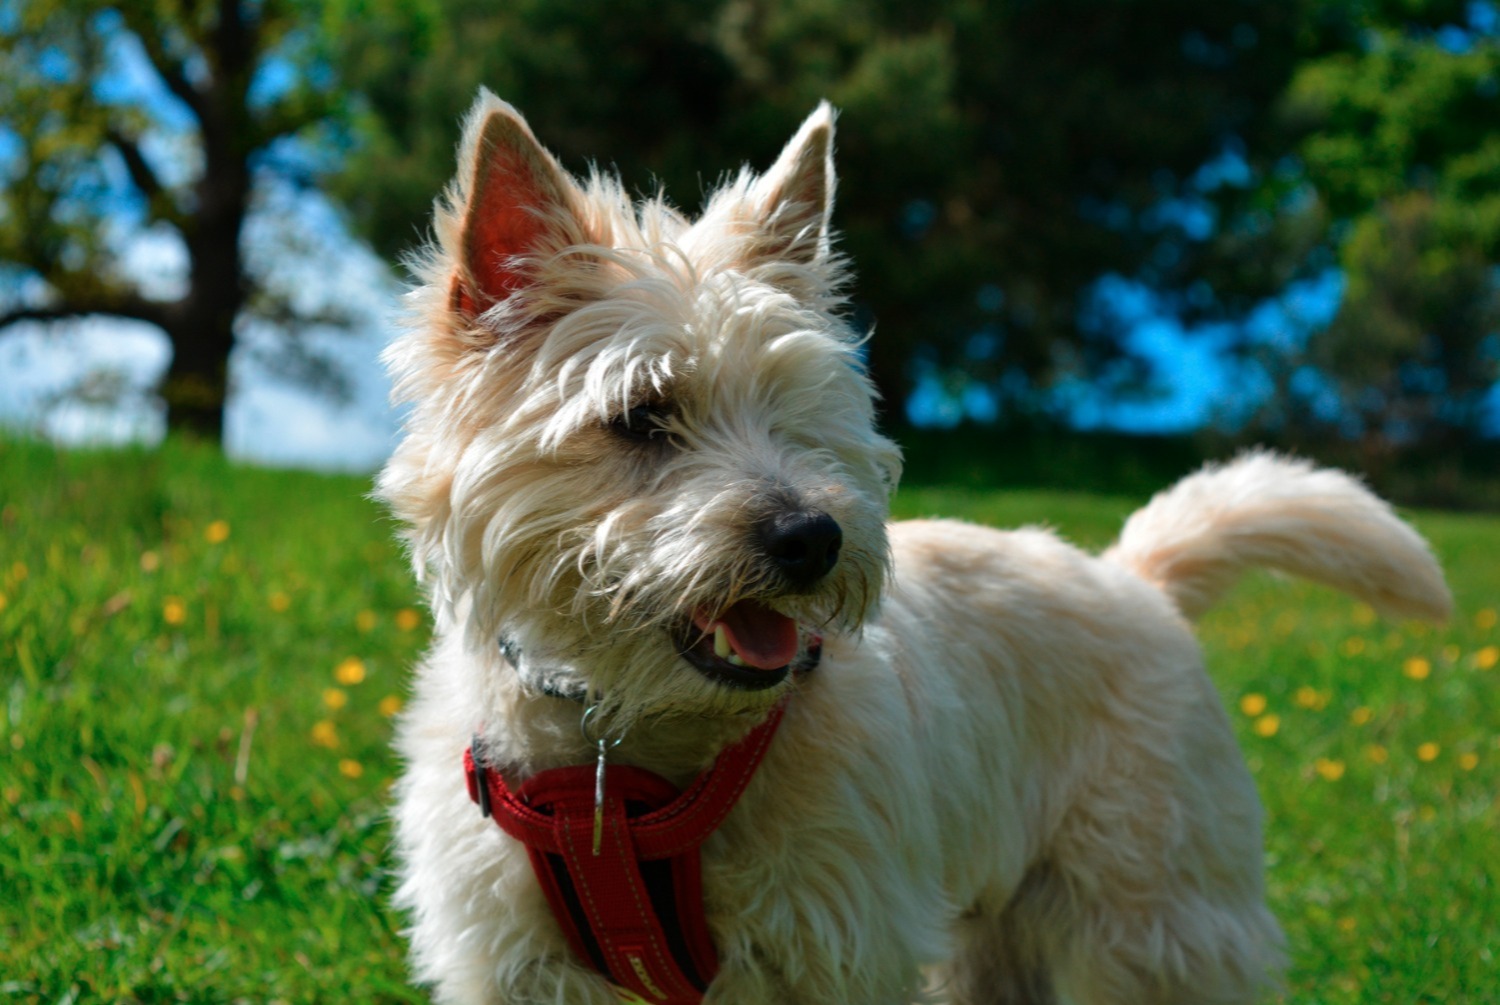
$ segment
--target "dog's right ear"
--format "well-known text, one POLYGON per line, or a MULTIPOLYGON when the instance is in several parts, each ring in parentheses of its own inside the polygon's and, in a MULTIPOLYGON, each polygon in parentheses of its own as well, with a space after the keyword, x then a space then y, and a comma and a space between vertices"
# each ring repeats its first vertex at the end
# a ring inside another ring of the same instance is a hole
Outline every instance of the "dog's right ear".
POLYGON ((466 117, 459 155, 459 174, 449 195, 449 205, 459 214, 461 223, 450 300, 451 308, 473 318, 527 285, 536 258, 580 240, 579 191, 556 159, 539 144, 522 116, 514 107, 483 88, 466 117))
POLYGON ((757 208, 761 237, 751 257, 767 260, 785 260, 807 265, 827 258, 830 251, 830 221, 835 185, 832 155, 835 112, 824 100, 807 118, 771 168, 755 184, 750 197, 757 208))

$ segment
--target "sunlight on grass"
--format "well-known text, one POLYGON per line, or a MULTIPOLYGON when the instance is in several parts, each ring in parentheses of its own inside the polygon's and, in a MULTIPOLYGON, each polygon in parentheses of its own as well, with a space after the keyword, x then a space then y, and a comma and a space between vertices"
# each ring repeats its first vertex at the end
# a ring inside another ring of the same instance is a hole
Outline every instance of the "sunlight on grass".
MULTIPOLYGON (((388 787, 396 769, 388 744, 411 665, 427 641, 427 619, 388 522, 364 497, 364 480, 237 468, 210 454, 170 442, 163 452, 59 455, 39 447, 0 442, 0 751, 0 995, 20 1001, 326 1001, 330 993, 373 1004, 426 1000, 408 984, 399 919, 390 908, 388 787)), ((1459 613, 1446 629, 1380 622, 1369 609, 1318 587, 1257 575, 1203 621, 1201 634, 1214 677, 1266 803, 1270 898, 1287 929, 1293 961, 1287 1003, 1478 1001, 1497 985, 1500 859, 1500 617, 1500 522, 1490 517, 1419 515, 1453 579, 1459 613)), ((897 500, 901 515, 957 515, 1005 526, 1044 523, 1092 547, 1106 545, 1137 500, 1050 492, 991 493, 921 488, 897 500)))

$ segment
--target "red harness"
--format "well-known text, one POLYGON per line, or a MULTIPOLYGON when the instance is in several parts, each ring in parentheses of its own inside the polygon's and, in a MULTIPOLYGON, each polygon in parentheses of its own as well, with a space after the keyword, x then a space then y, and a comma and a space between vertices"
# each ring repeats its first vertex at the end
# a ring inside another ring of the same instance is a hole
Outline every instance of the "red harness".
POLYGON ((595 851, 595 767, 565 767, 537 773, 512 793, 498 773, 476 762, 471 748, 463 756, 470 797, 510 836, 522 842, 555 916, 575 954, 609 980, 623 999, 661 1005, 698 1005, 718 970, 718 959, 706 924, 701 883, 700 846, 730 812, 760 763, 778 727, 784 707, 776 705, 768 719, 719 755, 713 766, 684 791, 646 769, 620 765, 606 766, 601 837, 595 851))

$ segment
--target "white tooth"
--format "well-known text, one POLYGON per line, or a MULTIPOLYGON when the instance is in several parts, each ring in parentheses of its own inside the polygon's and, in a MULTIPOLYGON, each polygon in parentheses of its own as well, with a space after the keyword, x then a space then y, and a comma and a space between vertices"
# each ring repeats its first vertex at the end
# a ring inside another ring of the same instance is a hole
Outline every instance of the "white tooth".
POLYGON ((732 654, 726 657, 726 661, 732 666, 741 667, 745 666, 744 661, 736 654, 732 654))
POLYGON ((717 657, 722 659, 731 658, 732 651, 724 625, 721 623, 715 626, 714 639, 714 652, 717 657))

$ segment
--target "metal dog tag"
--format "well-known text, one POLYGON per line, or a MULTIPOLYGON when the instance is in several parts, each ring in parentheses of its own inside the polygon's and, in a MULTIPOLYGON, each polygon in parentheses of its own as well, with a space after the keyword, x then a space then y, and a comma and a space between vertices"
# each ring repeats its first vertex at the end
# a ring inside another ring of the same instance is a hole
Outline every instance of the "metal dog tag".
POLYGON ((598 741, 598 753, 596 765, 595 794, 592 841, 592 854, 596 857, 601 854, 607 755, 608 745, 602 736, 598 741))

